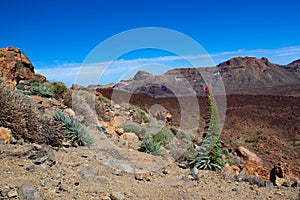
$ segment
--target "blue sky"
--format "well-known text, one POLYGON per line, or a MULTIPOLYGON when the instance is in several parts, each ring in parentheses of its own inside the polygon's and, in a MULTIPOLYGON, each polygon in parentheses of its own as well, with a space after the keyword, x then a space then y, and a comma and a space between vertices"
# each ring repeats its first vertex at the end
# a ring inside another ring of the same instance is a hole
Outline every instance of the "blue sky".
MULTIPOLYGON (((259 0, 245 1, 238 1, 232 0, 228 1, 174 0, 154 0, 150 1, 142 0, 109 0, 83 0, 66 1, 60 0, 43 1, 37 0, 15 0, 13 3, 9 1, 2 1, 0 9, 1 14, 0 47, 12 46, 20 47, 33 63, 37 72, 45 75, 51 80, 62 80, 70 85, 74 80, 77 70, 92 50, 100 43, 114 35, 130 29, 144 27, 162 27, 178 31, 194 39, 211 55, 214 62, 218 63, 235 56, 247 56, 268 57, 271 61, 286 64, 300 57, 300 22, 299 1, 294 0, 276 1, 259 0)), ((146 58, 161 58, 159 64, 166 65, 170 68, 177 67, 186 67, 179 59, 169 59, 174 55, 161 51, 146 50, 123 55, 113 68, 116 72, 106 77, 101 83, 115 82, 124 77, 125 69, 147 63, 146 58)))

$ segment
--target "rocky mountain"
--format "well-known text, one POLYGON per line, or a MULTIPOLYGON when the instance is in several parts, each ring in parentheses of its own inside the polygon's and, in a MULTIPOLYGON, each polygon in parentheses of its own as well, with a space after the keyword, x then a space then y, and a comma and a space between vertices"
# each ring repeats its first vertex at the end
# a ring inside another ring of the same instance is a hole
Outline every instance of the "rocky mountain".
POLYGON ((296 96, 300 94, 300 60, 295 61, 285 66, 272 63, 266 58, 259 59, 252 57, 235 57, 214 67, 200 68, 183 68, 171 70, 162 75, 158 76, 152 75, 146 72, 139 71, 134 78, 116 84, 112 87, 106 87, 105 90, 111 90, 109 89, 119 90, 130 93, 144 93, 154 97, 192 96, 196 95, 200 96, 204 96, 204 85, 208 84, 212 86, 219 85, 223 82, 227 94, 254 94, 274 95, 279 94, 296 96))
POLYGON ((0 77, 2 77, 2 81, 5 83, 14 87, 21 81, 27 81, 31 79, 39 79, 39 81, 44 82, 46 81, 46 78, 43 76, 35 73, 34 68, 32 64, 28 58, 24 55, 19 48, 8 47, 6 48, 0 48, 0 77))

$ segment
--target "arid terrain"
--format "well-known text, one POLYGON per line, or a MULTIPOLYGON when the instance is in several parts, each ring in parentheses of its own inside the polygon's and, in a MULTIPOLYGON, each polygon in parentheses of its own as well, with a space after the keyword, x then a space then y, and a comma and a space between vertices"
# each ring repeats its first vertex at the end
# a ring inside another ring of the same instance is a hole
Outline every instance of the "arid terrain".
MULTIPOLYGON (((280 66, 270 63, 267 59, 243 58, 235 58, 218 66, 222 76, 235 77, 229 82, 224 81, 225 89, 229 90, 226 99, 227 104, 225 112, 226 116, 221 136, 222 144, 222 158, 225 164, 221 171, 189 169, 186 163, 197 151, 204 136, 203 132, 207 121, 207 98, 203 94, 203 84, 200 80, 195 82, 199 92, 196 98, 186 95, 175 96, 160 84, 169 80, 140 72, 131 80, 107 86, 85 87, 74 85, 68 89, 62 82, 48 82, 45 77, 34 72, 34 67, 20 49, 9 47, 0 50, 0 67, 1 71, 0 94, 1 107, 0 114, 0 199, 103 199, 107 200, 140 199, 283 199, 299 200, 300 171, 299 164, 300 131, 299 60, 285 66, 280 66), (139 81, 139 85, 147 79, 157 80, 155 87, 150 87, 146 81, 143 87, 132 92, 127 84, 134 84, 139 81), (147 151, 145 139, 158 140, 158 149, 147 151), (244 80, 243 87, 239 87, 239 80, 244 80), (245 74, 250 76, 246 79, 242 78, 245 74), (232 85, 232 90, 227 88, 232 85)), ((195 79, 193 69, 179 70, 190 81, 195 79)), ((178 73, 175 69, 168 74, 178 73)))

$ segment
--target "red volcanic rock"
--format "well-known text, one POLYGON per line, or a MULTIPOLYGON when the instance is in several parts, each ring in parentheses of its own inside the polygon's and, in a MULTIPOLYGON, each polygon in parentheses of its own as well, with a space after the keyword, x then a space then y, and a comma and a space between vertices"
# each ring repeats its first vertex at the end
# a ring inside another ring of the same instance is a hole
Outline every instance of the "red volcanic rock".
POLYGON ((0 78, 1 76, 3 82, 10 85, 14 87, 22 80, 29 80, 35 78, 39 79, 40 81, 45 83, 46 79, 43 75, 35 74, 34 69, 34 67, 28 58, 21 52, 19 48, 8 47, 6 48, 0 48, 0 78))
POLYGON ((280 186, 285 182, 289 182, 291 178, 290 170, 287 164, 282 162, 277 162, 279 163, 276 163, 270 172, 270 181, 275 185, 280 186))
POLYGON ((245 148, 241 146, 236 150, 236 151, 239 156, 244 157, 242 158, 246 161, 249 161, 253 163, 258 163, 256 164, 262 165, 263 163, 262 159, 254 153, 245 148))
POLYGON ((269 179, 270 170, 263 166, 255 162, 249 161, 246 162, 240 165, 240 168, 244 171, 250 174, 254 175, 259 176, 266 180, 270 180, 269 179))

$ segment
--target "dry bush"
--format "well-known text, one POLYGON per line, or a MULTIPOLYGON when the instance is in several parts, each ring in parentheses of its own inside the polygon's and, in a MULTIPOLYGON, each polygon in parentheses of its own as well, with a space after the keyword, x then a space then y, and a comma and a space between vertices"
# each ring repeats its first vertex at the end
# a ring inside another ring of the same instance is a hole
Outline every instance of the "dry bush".
POLYGON ((0 112, 0 125, 8 128, 12 130, 12 135, 17 139, 23 138, 27 142, 44 143, 55 146, 59 145, 62 140, 64 136, 64 132, 59 130, 61 129, 52 123, 50 119, 40 119, 37 111, 36 107, 29 97, 19 92, 14 91, 8 86, 0 82, 0 103, 1 107, 0 112))

